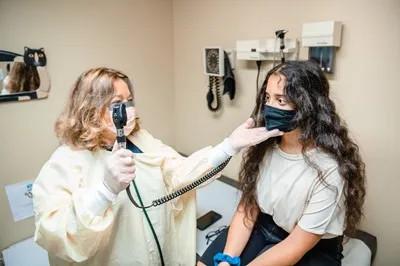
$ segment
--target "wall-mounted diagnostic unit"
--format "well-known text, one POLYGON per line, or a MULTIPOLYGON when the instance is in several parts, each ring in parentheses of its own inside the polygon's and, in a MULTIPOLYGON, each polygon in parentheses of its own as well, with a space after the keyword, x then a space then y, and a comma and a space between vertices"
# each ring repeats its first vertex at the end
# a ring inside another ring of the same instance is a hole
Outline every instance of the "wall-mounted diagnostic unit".
POLYGON ((228 94, 230 99, 233 100, 235 96, 236 87, 235 83, 235 79, 233 71, 234 60, 235 56, 235 52, 231 50, 229 51, 225 51, 220 47, 215 46, 213 47, 205 47, 203 50, 203 58, 204 74, 208 76, 209 82, 209 87, 207 95, 207 105, 210 111, 217 112, 221 107, 222 102, 220 90, 221 82, 224 87, 223 94, 228 94), (232 59, 233 65, 231 62, 232 59))
MULTIPOLYGON (((269 60, 270 61, 276 60, 280 58, 280 43, 278 39, 274 38, 266 38, 268 39, 254 40, 238 40, 236 43, 237 60, 244 60, 265 61, 269 60)), ((295 60, 298 55, 298 41, 294 39, 284 39, 285 47, 282 52, 285 53, 287 60, 295 60)))

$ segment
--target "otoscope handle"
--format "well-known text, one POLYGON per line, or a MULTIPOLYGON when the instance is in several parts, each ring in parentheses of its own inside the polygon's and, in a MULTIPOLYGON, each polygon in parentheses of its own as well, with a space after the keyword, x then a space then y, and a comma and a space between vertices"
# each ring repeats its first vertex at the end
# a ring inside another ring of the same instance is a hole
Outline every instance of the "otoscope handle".
POLYGON ((123 129, 117 129, 117 138, 116 138, 118 145, 119 148, 123 148, 126 149, 126 136, 124 134, 123 129))
POLYGON ((125 126, 127 122, 127 118, 126 107, 124 103, 118 103, 120 104, 115 104, 112 108, 112 117, 114 124, 116 128, 117 137, 116 138, 118 145, 119 148, 123 148, 126 149, 126 138, 124 132, 124 126, 125 126))
POLYGON ((118 142, 118 148, 120 149, 123 148, 121 149, 126 149, 126 142, 118 142))

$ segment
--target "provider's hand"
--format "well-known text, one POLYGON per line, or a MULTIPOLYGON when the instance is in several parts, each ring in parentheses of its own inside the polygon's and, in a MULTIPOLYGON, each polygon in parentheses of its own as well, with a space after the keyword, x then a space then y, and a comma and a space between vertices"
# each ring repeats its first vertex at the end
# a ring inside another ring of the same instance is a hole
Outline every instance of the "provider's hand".
POLYGON ((256 145, 270 138, 280 136, 284 133, 276 129, 269 131, 264 127, 254 128, 255 124, 254 120, 250 117, 247 121, 235 129, 229 137, 229 141, 233 149, 237 151, 237 152, 245 148, 256 145))
POLYGON ((126 188, 135 177, 135 171, 134 154, 130 151, 126 149, 120 149, 118 150, 114 150, 111 156, 107 159, 106 164, 106 174, 104 178, 104 184, 109 190, 115 194, 117 194, 126 188))

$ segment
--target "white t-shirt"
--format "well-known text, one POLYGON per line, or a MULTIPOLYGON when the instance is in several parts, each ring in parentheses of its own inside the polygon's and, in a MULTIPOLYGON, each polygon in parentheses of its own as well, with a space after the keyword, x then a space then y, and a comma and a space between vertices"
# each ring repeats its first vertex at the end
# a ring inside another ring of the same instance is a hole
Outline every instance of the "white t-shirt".
POLYGON ((290 233, 297 224, 304 230, 316 234, 322 235, 322 238, 331 238, 343 234, 345 224, 344 187, 344 181, 338 171, 338 165, 336 161, 327 154, 317 149, 310 150, 306 153, 312 161, 317 164, 322 171, 326 184, 320 182, 316 170, 307 164, 302 154, 289 154, 284 152, 276 145, 273 149, 266 154, 260 168, 261 174, 257 186, 257 201, 262 212, 266 213, 272 216, 275 223, 285 230, 290 233))

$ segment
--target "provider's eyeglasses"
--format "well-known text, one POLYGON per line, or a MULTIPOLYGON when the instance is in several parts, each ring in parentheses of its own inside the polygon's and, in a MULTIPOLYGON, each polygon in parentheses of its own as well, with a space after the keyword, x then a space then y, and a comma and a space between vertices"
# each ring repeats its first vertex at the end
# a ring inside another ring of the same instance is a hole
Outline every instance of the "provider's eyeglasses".
POLYGON ((219 227, 217 230, 211 231, 208 233, 207 233, 205 237, 207 241, 206 240, 206 245, 208 245, 210 241, 214 240, 216 237, 217 236, 221 233, 222 233, 222 231, 228 228, 225 224, 224 226, 219 227))

